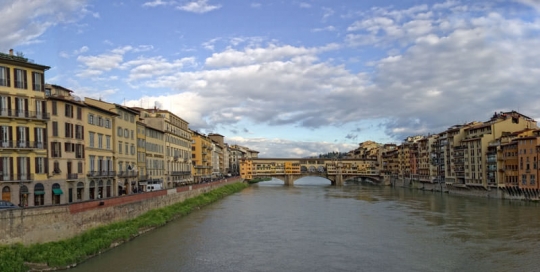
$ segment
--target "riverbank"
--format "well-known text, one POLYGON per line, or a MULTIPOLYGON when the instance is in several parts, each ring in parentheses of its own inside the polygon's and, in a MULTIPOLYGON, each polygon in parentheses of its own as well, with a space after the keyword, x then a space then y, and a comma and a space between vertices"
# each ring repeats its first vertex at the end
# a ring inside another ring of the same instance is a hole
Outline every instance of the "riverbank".
POLYGON ((258 183, 264 181, 269 181, 273 179, 271 177, 267 177, 265 178, 257 178, 250 180, 246 181, 250 184, 253 184, 258 183))
POLYGON ((173 220, 220 199, 226 196, 240 191, 247 187, 247 183, 233 183, 221 187, 192 198, 187 199, 169 206, 149 211, 135 218, 92 229, 72 238, 60 241, 24 246, 20 244, 0 247, 0 271, 44 271, 70 268, 92 257, 131 240, 144 233, 161 226, 173 220))

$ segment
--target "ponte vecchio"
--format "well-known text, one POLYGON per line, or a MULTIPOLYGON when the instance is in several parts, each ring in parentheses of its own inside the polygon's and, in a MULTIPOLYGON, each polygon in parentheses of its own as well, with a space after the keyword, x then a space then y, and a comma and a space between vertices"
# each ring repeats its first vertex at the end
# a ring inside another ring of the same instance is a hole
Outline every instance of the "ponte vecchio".
POLYGON ((379 183, 382 179, 377 169, 378 163, 376 159, 337 159, 315 158, 242 158, 240 161, 240 173, 241 177, 247 180, 269 177, 276 178, 284 181, 285 185, 293 185, 296 180, 306 176, 319 176, 330 180, 332 185, 342 186, 345 180, 352 179, 368 180, 372 182, 379 183))

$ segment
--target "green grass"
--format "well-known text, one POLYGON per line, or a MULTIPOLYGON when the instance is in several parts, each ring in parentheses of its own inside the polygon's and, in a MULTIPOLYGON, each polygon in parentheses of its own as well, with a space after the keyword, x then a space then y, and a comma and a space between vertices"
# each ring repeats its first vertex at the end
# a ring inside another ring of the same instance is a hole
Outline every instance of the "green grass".
POLYGON ((216 201, 226 196, 240 191, 249 185, 242 183, 230 184, 176 204, 162 208, 150 211, 134 219, 123 221, 92 229, 72 238, 66 240, 26 246, 19 244, 7 246, 0 246, 0 271, 10 272, 29 271, 28 263, 37 264, 42 264, 52 267, 64 267, 81 262, 90 257, 110 249, 112 245, 128 241, 139 235, 141 231, 143 231, 161 226, 174 219, 188 214, 195 209, 206 205, 216 201))

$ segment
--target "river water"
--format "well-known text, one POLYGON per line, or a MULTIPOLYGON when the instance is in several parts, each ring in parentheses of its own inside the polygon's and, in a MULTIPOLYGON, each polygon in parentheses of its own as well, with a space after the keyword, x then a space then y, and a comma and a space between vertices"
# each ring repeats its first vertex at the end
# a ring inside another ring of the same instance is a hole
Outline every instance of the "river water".
POLYGON ((295 186, 284 186, 282 181, 274 180, 257 184, 188 215, 81 264, 70 271, 131 271, 378 271, 540 271, 537 251, 540 247, 540 205, 533 203, 459 196, 401 188, 382 187, 348 182, 344 187, 332 187, 329 181, 321 178, 308 177, 296 181, 295 186))

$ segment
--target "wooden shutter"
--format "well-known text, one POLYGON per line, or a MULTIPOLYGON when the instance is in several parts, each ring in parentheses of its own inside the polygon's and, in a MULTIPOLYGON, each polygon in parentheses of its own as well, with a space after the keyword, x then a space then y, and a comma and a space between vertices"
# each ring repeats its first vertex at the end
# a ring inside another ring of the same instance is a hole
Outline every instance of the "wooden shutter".
POLYGON ((28 105, 28 99, 24 99, 24 113, 25 117, 28 117, 29 113, 28 108, 29 110, 28 105))
POLYGON ((26 160, 26 174, 29 175, 31 173, 30 168, 31 170, 30 165, 30 157, 27 157, 26 160))
POLYGON ((45 173, 49 174, 49 171, 48 158, 44 158, 44 163, 45 173))
POLYGON ((12 134, 13 129, 12 125, 11 127, 10 125, 8 128, 8 139, 6 140, 11 141, 13 140, 13 138, 12 134))
POLYGON ((47 149, 48 149, 47 134, 47 130, 45 127, 43 130, 43 140, 44 148, 47 149))
POLYGON ((9 157, 9 164, 10 170, 9 177, 10 175, 9 179, 12 180, 13 180, 14 171, 12 170, 14 169, 13 165, 14 165, 13 161, 13 157, 9 157))
POLYGON ((13 70, 14 74, 14 87, 17 87, 18 76, 17 73, 18 69, 15 69, 13 70))
POLYGON ((25 139, 27 144, 27 146, 30 140, 29 131, 29 127, 25 127, 25 133, 26 139, 25 139))
POLYGON ((26 89, 27 89, 27 71, 25 70, 23 70, 22 69, 24 78, 23 81, 24 79, 23 84, 23 88, 26 89))
POLYGON ((10 80, 10 68, 6 67, 7 75, 7 87, 11 87, 10 80))
MULTIPOLYGON (((41 90, 40 90, 41 92, 45 92, 45 85, 44 74, 41 74, 41 90)), ((45 110, 44 112, 46 112, 45 110)))
POLYGON ((9 97, 7 98, 8 102, 8 106, 7 104, 8 111, 8 115, 10 116, 12 115, 11 110, 12 109, 12 105, 11 101, 12 101, 11 97, 9 97))
POLYGON ((35 157, 35 173, 39 173, 38 160, 40 159, 37 157, 35 157))
POLYGON ((21 160, 21 157, 17 157, 17 174, 19 177, 22 172, 21 163, 20 164, 21 160))

